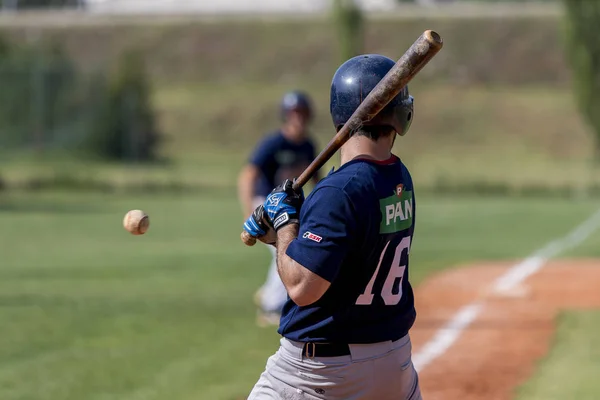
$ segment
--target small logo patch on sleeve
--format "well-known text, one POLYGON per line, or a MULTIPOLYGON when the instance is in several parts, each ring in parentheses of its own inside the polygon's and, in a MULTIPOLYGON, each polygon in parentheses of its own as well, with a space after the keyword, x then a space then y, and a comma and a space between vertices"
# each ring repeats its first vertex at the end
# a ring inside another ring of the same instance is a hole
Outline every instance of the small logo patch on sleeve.
POLYGON ((316 242, 319 243, 322 241, 322 237, 320 236, 307 231, 303 234, 303 238, 311 240, 316 242))

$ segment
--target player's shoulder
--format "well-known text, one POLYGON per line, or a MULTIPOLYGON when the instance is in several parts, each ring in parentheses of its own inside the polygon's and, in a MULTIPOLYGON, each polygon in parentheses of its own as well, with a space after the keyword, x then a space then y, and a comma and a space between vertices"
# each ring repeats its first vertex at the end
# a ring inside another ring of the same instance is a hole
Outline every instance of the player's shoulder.
POLYGON ((345 187, 352 186, 361 186, 375 183, 379 178, 389 176, 395 176, 409 174, 408 170, 399 157, 393 155, 387 160, 381 161, 359 158, 352 160, 343 165, 337 170, 332 170, 326 178, 331 182, 345 187))
POLYGON ((322 179, 319 181, 311 193, 311 197, 321 199, 325 198, 332 203, 341 200, 348 200, 352 201, 352 197, 356 197, 356 193, 364 192, 368 186, 372 186, 372 181, 363 173, 371 167, 362 163, 350 163, 344 165, 337 170, 333 169, 322 179))
POLYGON ((342 193, 354 202, 357 199, 365 199, 365 193, 373 193, 381 191, 380 186, 389 184, 396 184, 398 177, 407 188, 412 188, 412 179, 408 170, 402 161, 398 157, 394 156, 385 162, 380 162, 358 159, 345 164, 337 170, 332 169, 327 176, 322 179, 315 187, 313 191, 320 190, 325 191, 330 196, 337 192, 342 193))
POLYGON ((257 144, 258 147, 275 147, 280 146, 284 139, 282 133, 278 129, 274 131, 270 131, 264 134, 259 140, 257 144))

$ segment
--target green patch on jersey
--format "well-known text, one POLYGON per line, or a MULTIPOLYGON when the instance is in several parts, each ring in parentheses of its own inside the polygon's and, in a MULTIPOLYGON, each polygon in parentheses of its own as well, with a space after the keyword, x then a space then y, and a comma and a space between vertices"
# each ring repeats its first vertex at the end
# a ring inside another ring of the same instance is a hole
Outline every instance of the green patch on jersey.
POLYGON ((382 218, 380 226, 380 233, 383 234, 392 233, 404 230, 408 228, 412 225, 413 217, 413 202, 412 191, 403 190, 401 185, 399 185, 395 193, 388 197, 380 200, 380 209, 382 214, 382 218))

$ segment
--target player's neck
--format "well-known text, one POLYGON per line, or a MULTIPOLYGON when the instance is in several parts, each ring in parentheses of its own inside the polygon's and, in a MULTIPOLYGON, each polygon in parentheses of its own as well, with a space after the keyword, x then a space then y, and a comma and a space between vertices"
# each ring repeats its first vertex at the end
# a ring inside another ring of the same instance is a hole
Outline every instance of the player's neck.
POLYGON ((391 141, 386 138, 382 138, 376 142, 375 142, 364 136, 350 138, 342 147, 340 152, 341 156, 340 160, 342 165, 354 159, 359 158, 371 159, 378 161, 383 161, 389 159, 391 156, 391 149, 392 145, 391 141))

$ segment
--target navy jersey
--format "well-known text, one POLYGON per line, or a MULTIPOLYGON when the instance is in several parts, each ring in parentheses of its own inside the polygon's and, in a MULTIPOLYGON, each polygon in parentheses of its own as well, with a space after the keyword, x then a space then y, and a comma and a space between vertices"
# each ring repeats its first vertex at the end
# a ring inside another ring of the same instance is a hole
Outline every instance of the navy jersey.
POLYGON ((413 235, 416 208, 412 180, 408 170, 397 157, 385 161, 380 162, 357 159, 348 162, 319 182, 307 198, 301 210, 299 236, 289 244, 286 254, 305 267, 332 284, 320 300, 309 306, 299 307, 289 299, 284 307, 278 333, 292 340, 301 341, 357 343, 371 343, 397 339, 405 335, 412 326, 416 316, 413 293, 408 277, 409 252, 413 235))
POLYGON ((259 168, 261 175, 254 190, 256 195, 266 197, 274 188, 286 179, 292 179, 299 176, 315 157, 315 149, 313 143, 308 139, 299 144, 291 142, 283 135, 280 130, 266 137, 260 142, 251 156, 249 162, 259 168))

